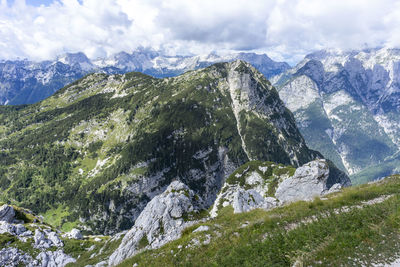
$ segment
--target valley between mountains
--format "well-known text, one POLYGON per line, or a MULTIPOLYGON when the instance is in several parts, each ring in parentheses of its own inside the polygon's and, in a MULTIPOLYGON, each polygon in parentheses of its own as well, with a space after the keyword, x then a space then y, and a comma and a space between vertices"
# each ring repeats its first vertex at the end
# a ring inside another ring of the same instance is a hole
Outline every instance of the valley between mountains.
POLYGON ((296 125, 300 121, 298 113, 293 114, 279 97, 295 78, 285 80, 277 90, 261 73, 245 61, 238 60, 228 63, 218 63, 205 68, 186 72, 179 76, 159 79, 142 73, 112 74, 96 73, 87 75, 63 88, 50 97, 35 104, 0 107, 0 199, 3 204, 0 208, 0 266, 207 266, 213 265, 230 266, 328 266, 389 264, 397 259, 399 254, 399 177, 395 175, 378 182, 352 187, 343 165, 337 164, 340 154, 330 160, 317 151, 310 149, 296 125))

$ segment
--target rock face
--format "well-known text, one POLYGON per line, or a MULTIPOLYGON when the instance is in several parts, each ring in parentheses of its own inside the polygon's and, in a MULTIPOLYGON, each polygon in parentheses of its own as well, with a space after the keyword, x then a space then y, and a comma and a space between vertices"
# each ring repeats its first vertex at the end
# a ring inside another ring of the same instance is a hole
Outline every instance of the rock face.
POLYGON ((210 213, 211 217, 216 217, 220 208, 230 206, 233 208, 234 213, 246 212, 253 209, 260 208, 267 210, 289 202, 301 200, 311 200, 316 197, 329 193, 336 192, 343 186, 348 186, 351 184, 349 178, 335 169, 330 169, 328 160, 323 159, 318 159, 305 164, 295 170, 293 167, 280 165, 269 162, 250 162, 242 166, 228 178, 217 198, 210 213), (334 179, 330 173, 330 170, 336 171, 334 179), (333 180, 337 182, 332 186, 333 180))
POLYGON ((292 202, 300 200, 311 200, 316 197, 321 195, 328 190, 327 186, 327 182, 329 175, 329 168, 325 160, 315 160, 300 167, 296 169, 295 174, 291 177, 282 181, 278 186, 275 195, 281 204, 285 203, 292 202))
POLYGON ((15 217, 15 213, 14 208, 8 205, 5 204, 0 207, 0 221, 3 221, 8 223, 12 223, 14 221, 15 217))
POLYGON ((383 48, 347 52, 331 50, 324 50, 307 55, 305 59, 292 69, 283 74, 272 79, 273 83, 277 86, 280 96, 287 106, 294 114, 300 130, 310 148, 317 150, 330 159, 341 169, 352 175, 352 179, 357 182, 365 182, 399 172, 400 129, 399 118, 400 120, 399 82, 400 50, 383 48))
POLYGON ((179 181, 175 181, 170 184, 165 192, 160 195, 153 198, 147 205, 136 221, 132 229, 126 234, 117 250, 110 256, 109 263, 110 266, 116 265, 125 259, 134 255, 141 249, 146 248, 157 248, 164 244, 180 237, 181 231, 190 224, 185 222, 184 217, 193 212, 197 211, 203 204, 201 199, 191 190, 185 185, 179 181))

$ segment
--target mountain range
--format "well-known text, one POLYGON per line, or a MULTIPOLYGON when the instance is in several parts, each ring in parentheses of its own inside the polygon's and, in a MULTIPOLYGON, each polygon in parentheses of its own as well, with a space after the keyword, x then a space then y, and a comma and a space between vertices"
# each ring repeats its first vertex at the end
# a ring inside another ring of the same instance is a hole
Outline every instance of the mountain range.
MULTIPOLYGON (((351 71, 324 71, 323 60, 307 59, 303 63, 272 78, 276 87, 260 72, 250 64, 242 60, 220 63, 172 77, 157 78, 138 72, 120 74, 90 73, 62 88, 49 97, 34 104, 0 106, 0 265, 55 266, 96 266, 257 265, 299 266, 324 264, 338 266, 398 263, 398 211, 400 184, 398 175, 377 182, 349 188, 351 181, 344 171, 350 172, 350 165, 336 149, 336 144, 346 139, 335 139, 331 148, 326 146, 324 134, 335 136, 339 124, 342 135, 354 135, 351 149, 368 137, 365 151, 376 157, 374 142, 386 134, 389 149, 394 141, 378 124, 367 124, 369 117, 396 111, 394 102, 389 107, 383 99, 370 106, 356 97, 358 91, 345 82, 330 86, 334 81, 344 80, 351 71), (320 153, 308 147, 318 147, 338 164, 342 171, 320 153), (339 120, 352 119, 356 126, 350 127, 351 123, 336 124, 339 120), (377 134, 365 131, 376 126, 377 134)), ((381 88, 382 92, 394 92, 394 89, 381 88)), ((339 55, 330 52, 332 61, 339 55)), ((360 154, 359 161, 369 159, 360 154)))
POLYGON ((291 69, 272 79, 286 105, 294 114, 300 130, 310 147, 319 151, 327 157, 334 161, 337 166, 352 176, 353 182, 358 183, 365 182, 399 172, 400 123, 400 102, 399 98, 400 88, 399 83, 400 49, 377 48, 368 50, 347 52, 331 50, 319 51, 306 56, 304 60, 291 69))
POLYGON ((239 59, 249 62, 274 83, 285 105, 294 113, 299 128, 309 147, 320 152, 337 166, 351 176, 355 183, 362 183, 398 172, 398 153, 400 145, 399 103, 398 99, 399 89, 399 74, 400 50, 396 49, 379 48, 360 51, 323 50, 307 55, 302 61, 292 68, 286 63, 273 61, 266 54, 242 53, 230 54, 222 56, 214 53, 201 56, 167 56, 152 50, 140 49, 131 53, 121 52, 106 58, 91 60, 82 53, 69 53, 58 57, 53 61, 33 62, 26 60, 0 61, 0 104, 24 104, 37 102, 49 96, 67 84, 93 72, 108 74, 121 74, 133 71, 145 73, 154 77, 172 77, 188 71, 208 66, 217 62, 225 62, 239 59))
POLYGON ((58 57, 54 60, 50 60, 39 62, 35 62, 27 60, 4 60, 0 61, 0 104, 4 105, 28 104, 35 103, 48 97, 66 85, 90 73, 121 74, 134 71, 141 72, 158 78, 175 76, 191 70, 205 67, 218 62, 227 62, 239 59, 244 60, 252 64, 268 78, 287 70, 290 66, 286 63, 273 61, 266 54, 244 53, 238 53, 221 56, 214 53, 208 55, 196 56, 167 56, 152 50, 140 49, 131 53, 121 52, 106 58, 99 58, 91 61, 83 52, 73 53, 68 53, 58 57))
POLYGON ((292 68, 286 63, 273 61, 266 54, 240 53, 221 56, 214 53, 201 56, 167 56, 152 50, 140 49, 131 53, 122 52, 103 59, 90 60, 82 53, 66 54, 53 61, 33 62, 26 60, 0 61, 0 104, 21 104, 34 103, 48 97, 67 84, 92 72, 108 74, 121 74, 133 71, 145 73, 154 77, 172 77, 188 71, 208 66, 217 62, 225 62, 240 59, 248 62, 258 69, 267 78, 271 79, 285 104, 295 115, 297 124, 309 147, 320 152, 342 170, 349 174, 357 184, 398 172, 398 153, 400 145, 399 102, 399 75, 400 49, 377 48, 358 51, 323 50, 307 55, 302 61, 292 68))

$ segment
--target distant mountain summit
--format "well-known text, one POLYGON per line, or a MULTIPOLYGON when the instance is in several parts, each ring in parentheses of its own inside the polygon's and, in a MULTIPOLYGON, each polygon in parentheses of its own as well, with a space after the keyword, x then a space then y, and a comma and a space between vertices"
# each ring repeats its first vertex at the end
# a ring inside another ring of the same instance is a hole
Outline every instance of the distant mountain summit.
POLYGON ((398 154, 400 147, 400 49, 381 48, 346 52, 334 50, 323 50, 308 55, 298 65, 284 73, 273 78, 273 82, 277 87, 281 97, 289 109, 294 113, 298 125, 309 146, 321 152, 354 177, 355 181, 362 182, 388 175, 399 171, 398 165, 399 161, 398 154))
POLYGON ((140 49, 131 53, 123 52, 118 53, 106 58, 99 58, 91 61, 83 52, 73 53, 67 53, 57 57, 54 61, 33 62, 28 60, 0 61, 0 104, 5 105, 28 104, 37 102, 46 98, 67 84, 82 77, 88 73, 97 72, 109 74, 121 74, 134 71, 142 72, 158 78, 176 76, 190 70, 206 67, 215 63, 233 61, 239 59, 244 60, 250 63, 262 72, 267 78, 281 73, 291 68, 286 62, 276 62, 272 60, 265 54, 245 53, 236 53, 222 56, 214 53, 208 55, 192 56, 167 56, 152 50, 140 49))
POLYGON ((95 66, 85 54, 81 52, 77 52, 79 53, 67 53, 61 56, 58 56, 56 59, 57 62, 60 62, 67 65, 74 66, 83 70, 86 71, 92 70, 95 66))

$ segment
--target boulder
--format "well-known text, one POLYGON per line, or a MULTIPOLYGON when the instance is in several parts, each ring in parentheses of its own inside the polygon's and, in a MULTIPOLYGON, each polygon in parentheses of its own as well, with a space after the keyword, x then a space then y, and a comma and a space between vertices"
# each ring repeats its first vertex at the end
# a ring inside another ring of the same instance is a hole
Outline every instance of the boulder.
POLYGON ((34 247, 37 248, 50 248, 51 246, 51 241, 45 238, 45 234, 41 231, 38 229, 35 230, 34 239, 34 247))
POLYGON ((281 204, 291 202, 302 200, 311 200, 318 196, 323 195, 327 190, 327 183, 329 175, 329 167, 327 161, 324 159, 318 159, 305 164, 302 166, 296 169, 295 174, 291 177, 282 181, 278 186, 275 195, 281 204))
POLYGON ((15 236, 24 237, 31 236, 32 234, 32 232, 28 230, 21 224, 11 224, 4 221, 0 221, 0 234, 2 234, 7 233, 15 236))
POLYGON ((28 232, 26 228, 21 224, 16 224, 15 227, 15 234, 19 236, 24 236, 31 234, 30 230, 29 232, 28 232))
POLYGON ((79 240, 83 239, 83 236, 80 230, 75 228, 73 229, 69 232, 68 232, 62 236, 70 239, 77 239, 79 240))
POLYGON ((10 223, 12 223, 14 221, 15 217, 15 212, 13 207, 6 204, 5 204, 0 207, 0 221, 4 221, 10 223))
POLYGON ((266 190, 250 189, 245 189, 237 185, 233 186, 225 185, 226 190, 219 194, 211 211, 210 214, 212 218, 216 217, 218 215, 218 211, 220 207, 232 206, 234 213, 238 213, 247 212, 254 209, 259 208, 265 209, 267 210, 277 206, 278 203, 276 199, 272 197, 263 197, 262 195, 266 190))
POLYGON ((202 199, 194 194, 186 185, 179 181, 173 181, 163 193, 155 197, 151 200, 140 214, 131 230, 128 231, 117 250, 110 256, 109 263, 110 266, 117 265, 125 259, 134 255, 141 249, 146 247, 151 248, 156 248, 180 237, 182 230, 193 223, 185 222, 183 216, 188 213, 195 212, 198 208, 202 207, 202 199))

